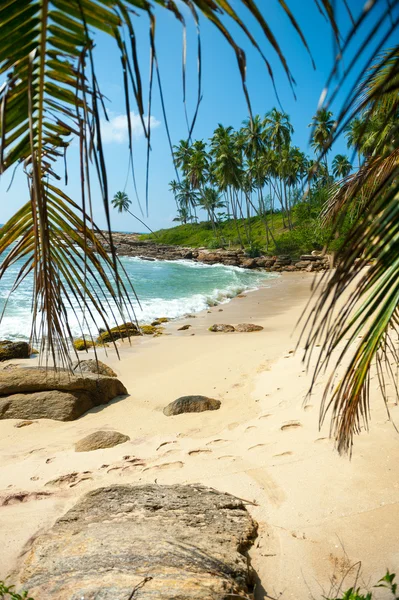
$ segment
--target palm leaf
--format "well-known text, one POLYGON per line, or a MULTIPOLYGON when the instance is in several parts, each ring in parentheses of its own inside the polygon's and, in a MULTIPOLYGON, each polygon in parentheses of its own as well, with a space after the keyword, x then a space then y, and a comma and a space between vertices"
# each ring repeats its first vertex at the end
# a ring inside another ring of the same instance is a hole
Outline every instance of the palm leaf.
MULTIPOLYGON (((338 120, 334 139, 359 112, 366 121, 375 115, 382 115, 380 127, 372 144, 373 151, 368 154, 358 172, 344 179, 333 191, 324 211, 324 219, 339 226, 343 217, 356 207, 358 217, 348 234, 338 258, 337 268, 332 276, 323 278, 316 289, 320 295, 307 318, 312 327, 306 343, 306 352, 309 357, 317 344, 321 342, 322 346, 313 379, 313 384, 321 372, 328 367, 335 356, 334 368, 325 391, 320 417, 322 423, 330 409, 332 416, 331 429, 340 452, 352 451, 353 435, 368 427, 370 412, 370 377, 374 365, 384 401, 398 392, 397 385, 399 305, 399 168, 398 131, 397 121, 399 114, 399 51, 397 47, 380 54, 381 41, 373 25, 369 41, 374 43, 378 53, 369 59, 361 83, 347 98, 338 120), (335 371, 344 367, 344 374, 331 393, 335 371), (344 292, 349 295, 344 307, 340 301, 344 292), (370 59, 374 59, 373 66, 369 68, 370 59)), ((365 137, 361 135, 356 149, 361 153, 365 137)), ((389 21, 390 15, 387 9, 381 17, 389 21)))
MULTIPOLYGON (((125 320, 132 311, 132 292, 124 285, 111 234, 108 183, 101 136, 100 119, 105 108, 97 81, 93 47, 94 32, 101 31, 113 38, 120 53, 129 136, 129 161, 134 170, 132 134, 131 107, 136 105, 148 143, 148 158, 150 146, 151 93, 154 67, 161 94, 162 88, 156 53, 154 4, 171 11, 185 27, 183 15, 177 3, 159 0, 75 0, 5 0, 0 5, 0 76, 6 80, 0 91, 0 175, 21 165, 28 179, 27 203, 0 231, 0 252, 5 256, 0 268, 0 277, 19 260, 23 262, 13 290, 31 273, 33 277, 32 335, 41 337, 55 364, 68 364, 70 329, 66 307, 74 297, 76 310, 86 311, 93 320, 99 318, 107 329, 109 316, 125 320), (59 166, 73 137, 79 140, 81 193, 80 207, 55 184, 60 179, 59 166), (148 15, 151 44, 151 59, 148 122, 145 122, 143 77, 138 58, 134 20, 139 13, 148 15), (91 201, 93 169, 98 180, 107 221, 110 255, 105 250, 105 240, 93 222, 91 201), (107 289, 112 301, 111 308, 100 288, 107 289)), ((231 28, 238 26, 264 59, 270 76, 274 77, 270 62, 236 9, 226 0, 184 0, 199 28, 197 11, 212 22, 234 50, 249 108, 249 98, 246 88, 246 55, 235 41, 231 28)), ((242 0, 241 4, 260 26, 268 43, 277 56, 292 85, 293 79, 278 41, 254 0, 242 0)), ((280 3, 306 47, 306 42, 298 23, 285 2, 280 3)), ((196 119, 201 96, 201 63, 198 68, 199 86, 197 103, 189 135, 196 119)), ((198 57, 201 62, 201 45, 198 37, 198 57)), ((147 166, 147 203, 148 199, 148 170, 147 166)))

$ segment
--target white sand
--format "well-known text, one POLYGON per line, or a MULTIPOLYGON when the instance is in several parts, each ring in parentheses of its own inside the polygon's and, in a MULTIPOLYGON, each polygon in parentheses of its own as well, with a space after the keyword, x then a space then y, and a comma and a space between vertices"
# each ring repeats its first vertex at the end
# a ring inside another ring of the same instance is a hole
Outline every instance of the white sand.
MULTIPOLYGON (((329 589, 331 577, 341 578, 350 564, 361 560, 364 582, 373 583, 389 569, 399 571, 399 436, 387 419, 386 410, 373 378, 371 431, 356 438, 353 459, 338 456, 328 436, 328 425, 318 431, 318 411, 324 383, 320 381, 306 408, 303 404, 310 380, 301 361, 302 353, 293 354, 297 338, 294 328, 308 299, 311 274, 285 274, 265 288, 193 318, 167 324, 167 336, 134 340, 131 348, 123 343, 122 360, 118 363, 113 350, 99 358, 114 367, 131 396, 94 410, 71 424, 43 420, 25 428, 15 429, 16 420, 0 421, 0 502, 22 491, 29 494, 0 507, 0 579, 14 568, 26 542, 42 528, 50 527, 85 491, 114 483, 202 483, 249 500, 248 509, 259 524, 259 536, 251 552, 252 563, 260 579, 256 597, 309 598, 311 591, 317 599, 329 589), (203 394, 222 400, 220 411, 165 417, 161 409, 180 395, 203 394), (130 436, 131 441, 114 448, 86 453, 74 453, 74 442, 98 429, 114 429, 130 436), (265 326, 259 333, 214 334, 206 331, 210 324, 252 322, 265 326), (78 475, 56 485, 45 484, 71 472, 78 475), (176 332, 183 323, 192 323, 188 331, 176 332), (136 464, 125 457, 141 459, 136 464), (52 495, 39 497, 44 492, 52 495)), ((399 407, 393 403, 390 408, 392 419, 399 423, 399 407)))

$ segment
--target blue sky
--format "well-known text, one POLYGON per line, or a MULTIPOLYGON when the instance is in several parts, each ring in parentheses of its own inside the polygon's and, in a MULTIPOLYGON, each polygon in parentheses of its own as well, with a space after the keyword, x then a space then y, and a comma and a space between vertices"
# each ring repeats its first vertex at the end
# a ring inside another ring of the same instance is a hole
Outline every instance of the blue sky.
MULTIPOLYGON (((333 63, 333 48, 331 30, 317 9, 313 0, 293 0, 288 4, 302 28, 312 51, 317 67, 314 72, 307 52, 277 1, 258 0, 258 4, 278 38, 296 81, 296 101, 275 54, 254 22, 246 17, 246 22, 274 68, 276 83, 283 108, 290 115, 295 131, 292 142, 311 154, 308 125, 316 110, 319 98, 333 63)), ((238 128, 248 115, 234 54, 228 44, 211 24, 201 19, 201 30, 203 53, 203 98, 193 137, 207 139, 219 123, 238 128)), ((128 169, 128 150, 123 87, 118 50, 112 40, 99 34, 96 39, 97 74, 101 88, 106 96, 110 122, 104 124, 104 137, 110 195, 124 188, 128 169)), ((173 143, 187 137, 182 98, 181 56, 182 44, 182 29, 174 16, 167 11, 158 9, 156 13, 157 23, 157 47, 169 126, 173 143)), ((174 200, 168 188, 169 181, 175 177, 158 93, 155 85, 152 112, 153 123, 149 203, 149 217, 145 219, 151 228, 170 227, 176 210, 174 200)), ((262 115, 278 104, 271 82, 261 58, 238 29, 232 26, 231 30, 247 53, 247 77, 253 112, 262 115)), ((26 181, 22 173, 18 173, 10 190, 6 193, 11 174, 6 174, 0 182, 0 222, 5 222, 27 199, 26 181)), ((195 27, 189 17, 188 9, 183 9, 188 21, 187 100, 189 115, 193 114, 196 98, 197 76, 195 27)), ((138 118, 134 115, 135 132, 134 149, 136 174, 140 199, 145 202, 146 142, 141 131, 138 118)), ((135 19, 135 23, 144 84, 148 78, 149 52, 148 19, 144 16, 135 19)), ((69 181, 66 192, 78 202, 80 197, 79 169, 77 146, 73 144, 69 150, 69 181)), ((112 226, 114 230, 144 230, 130 215, 120 215, 112 211, 112 226)), ((98 193, 94 193, 94 216, 100 228, 105 226, 104 210, 98 193)), ((133 201, 132 211, 140 214, 134 196, 131 176, 125 189, 133 201)), ((363 4, 358 0, 349 0, 352 10, 357 13, 363 4)), ((347 153, 345 141, 340 140, 334 151, 347 153)), ((348 16, 343 12, 339 17, 344 27, 349 25, 348 16)), ((342 99, 345 88, 337 99, 342 99)), ((232 5, 236 8, 237 2, 232 0, 232 5)))

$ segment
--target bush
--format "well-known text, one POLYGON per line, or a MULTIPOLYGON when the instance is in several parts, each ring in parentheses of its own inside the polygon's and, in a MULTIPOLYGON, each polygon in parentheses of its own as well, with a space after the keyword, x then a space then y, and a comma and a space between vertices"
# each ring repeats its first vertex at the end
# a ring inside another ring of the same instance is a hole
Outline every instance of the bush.
POLYGON ((252 243, 249 247, 245 248, 246 255, 251 258, 255 258, 261 256, 262 252, 262 249, 259 244, 256 243, 252 243))
MULTIPOLYGON (((362 592, 360 588, 351 587, 338 598, 336 595, 334 598, 326 598, 323 600, 373 600, 373 592, 362 592)), ((398 584, 394 582, 396 576, 394 573, 390 573, 388 569, 386 575, 378 581, 374 588, 384 588, 390 591, 394 600, 399 600, 399 598, 397 595, 397 586, 398 584)))
POLYGON ((28 597, 28 592, 24 591, 20 593, 15 592, 14 589, 15 586, 11 586, 7 587, 4 581, 0 581, 0 600, 34 600, 30 597, 28 597))

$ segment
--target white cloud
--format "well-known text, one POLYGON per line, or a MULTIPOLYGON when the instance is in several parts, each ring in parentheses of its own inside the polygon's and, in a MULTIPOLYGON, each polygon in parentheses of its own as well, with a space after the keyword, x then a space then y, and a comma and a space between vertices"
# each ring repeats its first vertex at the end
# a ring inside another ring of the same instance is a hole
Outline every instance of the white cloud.
MULTIPOLYGON (((103 143, 125 143, 128 139, 128 120, 125 114, 115 115, 109 114, 109 122, 101 118, 101 132, 103 143)), ((133 138, 137 139, 143 137, 144 133, 141 121, 140 116, 131 110, 130 117, 133 138)), ((161 124, 155 117, 151 116, 151 130, 157 127, 161 124)), ((144 121, 147 126, 148 117, 144 116, 144 121)))

